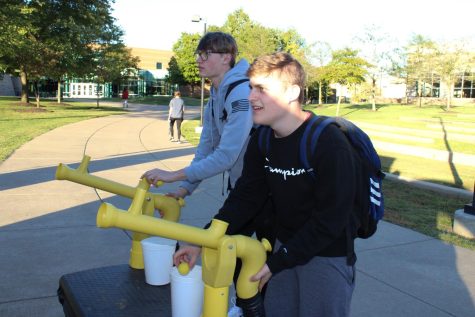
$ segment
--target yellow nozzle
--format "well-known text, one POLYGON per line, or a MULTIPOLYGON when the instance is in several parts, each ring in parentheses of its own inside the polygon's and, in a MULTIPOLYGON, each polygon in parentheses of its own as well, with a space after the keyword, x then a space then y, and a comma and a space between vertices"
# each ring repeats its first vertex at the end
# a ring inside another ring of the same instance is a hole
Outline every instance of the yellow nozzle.
POLYGON ((264 237, 261 241, 262 246, 263 245, 266 252, 271 252, 272 250, 272 246, 269 241, 265 238, 264 237))

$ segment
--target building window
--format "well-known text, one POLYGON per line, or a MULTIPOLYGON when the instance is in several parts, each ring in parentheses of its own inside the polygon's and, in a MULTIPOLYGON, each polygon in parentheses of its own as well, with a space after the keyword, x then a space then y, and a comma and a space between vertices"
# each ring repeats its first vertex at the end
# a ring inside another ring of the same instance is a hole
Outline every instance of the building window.
POLYGON ((162 69, 162 63, 161 62, 157 62, 156 65, 156 69, 162 69))
POLYGON ((460 98, 475 98, 475 73, 471 72, 468 72, 460 74, 456 80, 454 87, 454 96, 460 98))

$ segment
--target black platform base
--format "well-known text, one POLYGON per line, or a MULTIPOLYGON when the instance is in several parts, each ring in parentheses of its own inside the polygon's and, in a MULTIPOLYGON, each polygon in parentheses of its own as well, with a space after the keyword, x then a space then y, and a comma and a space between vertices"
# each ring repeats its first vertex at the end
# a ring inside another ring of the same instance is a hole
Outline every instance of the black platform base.
POLYGON ((153 286, 146 284, 143 270, 135 270, 125 264, 88 270, 64 275, 59 279, 58 298, 62 305, 66 317, 101 317, 105 316, 124 317, 171 317, 171 302, 170 285, 158 286, 153 286))

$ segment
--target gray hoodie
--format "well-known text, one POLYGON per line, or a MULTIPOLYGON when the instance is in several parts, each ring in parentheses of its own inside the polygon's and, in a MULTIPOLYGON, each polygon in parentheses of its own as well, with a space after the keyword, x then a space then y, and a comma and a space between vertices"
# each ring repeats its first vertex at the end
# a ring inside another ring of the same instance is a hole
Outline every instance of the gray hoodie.
POLYGON ((248 98, 250 92, 249 83, 245 82, 234 87, 225 102, 225 95, 230 84, 242 79, 247 79, 246 73, 250 63, 242 59, 226 73, 218 88, 212 87, 210 98, 204 109, 203 122, 203 128, 198 146, 193 160, 190 165, 184 169, 187 179, 179 185, 192 193, 202 180, 212 177, 225 171, 229 172, 230 179, 232 187, 241 174, 244 155, 247 145, 251 128, 253 127, 252 112, 248 98))

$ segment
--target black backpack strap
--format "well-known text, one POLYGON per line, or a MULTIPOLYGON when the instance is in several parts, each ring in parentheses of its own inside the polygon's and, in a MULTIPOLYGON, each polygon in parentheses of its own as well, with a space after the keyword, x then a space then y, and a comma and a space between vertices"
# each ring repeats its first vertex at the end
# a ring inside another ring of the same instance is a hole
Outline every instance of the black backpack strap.
POLYGON ((299 151, 300 159, 305 169, 313 178, 317 178, 316 177, 314 170, 310 163, 315 154, 316 148, 317 143, 321 133, 325 128, 329 124, 333 122, 332 118, 321 116, 312 115, 308 124, 300 141, 299 151))
POLYGON ((249 82, 249 79, 245 78, 246 79, 241 79, 234 82, 229 85, 227 91, 225 95, 224 101, 226 102, 227 98, 231 92, 234 88, 242 83, 247 82, 249 82))
MULTIPOLYGON (((241 79, 234 82, 229 85, 225 95, 224 102, 225 104, 227 99, 227 98, 231 92, 234 88, 242 83, 247 82, 250 80, 246 78, 245 79, 241 79)), ((225 108, 223 106, 223 112, 222 117, 219 118, 223 121, 226 121, 227 119, 228 114, 225 108)), ((213 115, 214 117, 214 113, 213 111, 213 115)))
POLYGON ((265 157, 268 155, 270 143, 270 138, 272 129, 270 127, 266 126, 262 126, 258 128, 257 132, 259 133, 258 136, 258 146, 260 151, 265 157))

